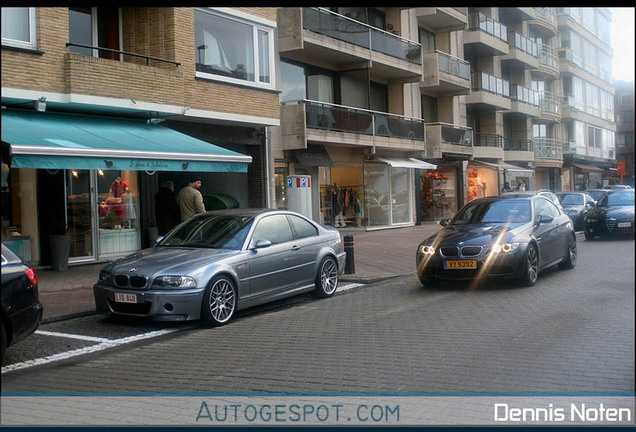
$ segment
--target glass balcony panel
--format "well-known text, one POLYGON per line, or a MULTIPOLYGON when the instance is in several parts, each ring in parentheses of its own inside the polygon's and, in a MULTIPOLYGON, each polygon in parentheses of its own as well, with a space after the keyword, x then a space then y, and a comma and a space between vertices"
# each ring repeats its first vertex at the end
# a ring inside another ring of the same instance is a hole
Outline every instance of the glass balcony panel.
POLYGON ((368 28, 363 24, 339 15, 331 13, 327 11, 315 8, 302 8, 303 14, 303 27, 314 32, 321 34, 359 46, 366 48, 370 48, 368 28))

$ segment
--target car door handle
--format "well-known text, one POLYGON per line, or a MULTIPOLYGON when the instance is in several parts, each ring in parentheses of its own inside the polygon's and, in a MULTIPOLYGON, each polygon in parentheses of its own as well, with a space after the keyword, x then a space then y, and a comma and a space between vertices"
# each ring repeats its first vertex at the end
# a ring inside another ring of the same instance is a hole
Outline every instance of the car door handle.
POLYGON ((296 251, 300 250, 300 246, 296 245, 293 245, 291 249, 292 251, 296 251))

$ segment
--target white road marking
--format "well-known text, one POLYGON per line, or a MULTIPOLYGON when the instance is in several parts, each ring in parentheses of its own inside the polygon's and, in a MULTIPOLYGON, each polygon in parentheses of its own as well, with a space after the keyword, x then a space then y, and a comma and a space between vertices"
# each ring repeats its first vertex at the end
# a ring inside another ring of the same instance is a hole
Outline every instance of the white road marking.
POLYGON ((54 332, 41 330, 36 330, 35 334, 58 337, 74 339, 90 341, 97 342, 108 342, 110 339, 90 336, 79 335, 75 334, 71 334, 58 332, 54 332))
POLYGON ((113 340, 109 340, 87 347, 66 352, 60 353, 45 357, 26 361, 9 365, 1 369, 2 374, 13 371, 46 364, 67 359, 81 355, 92 353, 141 340, 153 338, 171 333, 179 329, 165 329, 113 340))
POLYGON ((349 290, 360 286, 365 285, 361 283, 350 283, 350 284, 338 287, 337 292, 341 292, 349 290))

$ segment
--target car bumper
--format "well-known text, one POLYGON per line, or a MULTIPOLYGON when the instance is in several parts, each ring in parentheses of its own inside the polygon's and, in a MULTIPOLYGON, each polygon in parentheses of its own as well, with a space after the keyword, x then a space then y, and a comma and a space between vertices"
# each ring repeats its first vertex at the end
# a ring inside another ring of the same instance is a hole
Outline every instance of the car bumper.
POLYGON ((11 344, 13 344, 26 338, 37 330, 41 322, 43 314, 43 309, 42 305, 38 300, 38 302, 24 309, 14 313, 8 317, 13 332, 11 344))
POLYGON ((200 315, 205 288, 200 288, 185 290, 128 290, 97 284, 93 288, 96 308, 98 312, 106 314, 145 317, 160 321, 183 321, 200 319, 200 315), (135 294, 136 303, 127 303, 115 301, 115 293, 128 294, 135 294))
POLYGON ((525 252, 521 248, 513 253, 490 255, 486 257, 468 258, 464 258, 460 260, 473 260, 477 261, 477 269, 446 269, 443 262, 447 260, 436 255, 428 257, 418 253, 416 260, 416 270, 420 278, 433 278, 441 280, 470 280, 486 278, 493 278, 514 279, 521 278, 525 270, 524 263, 525 252))
POLYGON ((586 222, 585 226, 585 230, 594 235, 610 235, 614 234, 619 235, 625 235, 634 234, 635 230, 635 224, 633 220, 612 220, 610 221, 601 221, 594 223, 586 222))
POLYGON ((337 257, 338 264, 339 274, 343 274, 345 269, 346 261, 346 252, 341 252, 343 253, 338 254, 337 257))

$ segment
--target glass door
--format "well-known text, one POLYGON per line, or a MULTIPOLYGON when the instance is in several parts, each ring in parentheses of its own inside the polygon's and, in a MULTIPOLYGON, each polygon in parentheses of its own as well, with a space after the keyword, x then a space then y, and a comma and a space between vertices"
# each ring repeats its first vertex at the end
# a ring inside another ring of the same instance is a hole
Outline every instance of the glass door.
POLYGON ((92 192, 94 190, 91 171, 87 170, 66 170, 66 213, 68 232, 71 238, 70 254, 69 257, 71 262, 93 259, 95 258, 94 238, 93 205, 94 200, 92 192))

